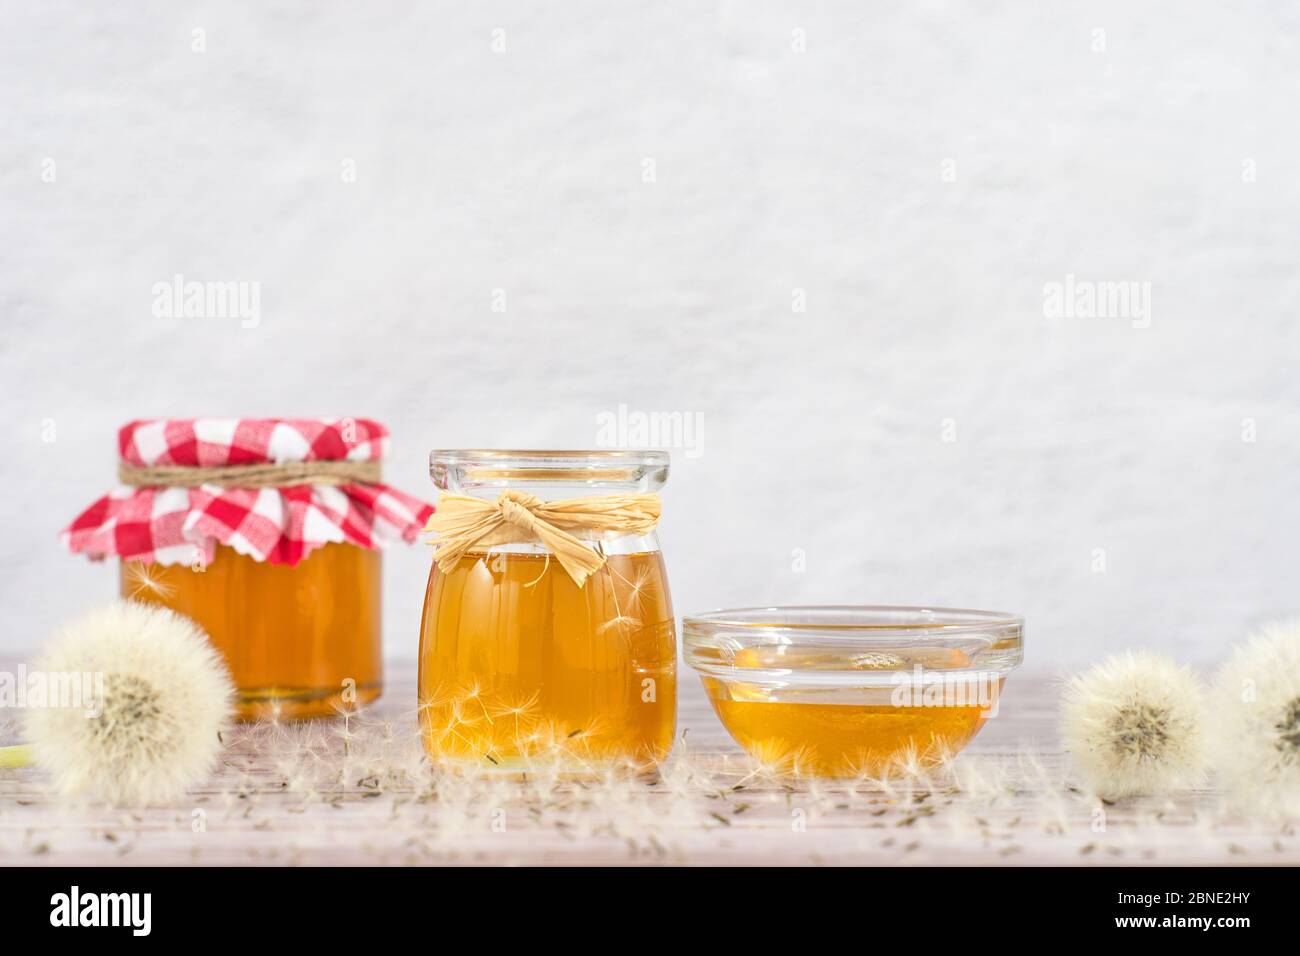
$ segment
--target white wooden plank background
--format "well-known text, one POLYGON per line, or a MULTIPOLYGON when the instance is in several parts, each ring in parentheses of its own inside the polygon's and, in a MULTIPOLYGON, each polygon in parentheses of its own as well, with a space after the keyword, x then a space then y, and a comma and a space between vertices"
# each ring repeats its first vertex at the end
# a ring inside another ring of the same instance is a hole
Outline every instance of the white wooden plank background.
POLYGON ((760 777, 717 723, 693 675, 685 674, 679 726, 685 741, 659 781, 544 780, 497 775, 469 781, 432 777, 422 768, 415 731, 413 667, 390 672, 387 695, 365 719, 236 730, 221 767, 210 783, 172 807, 125 810, 74 806, 46 795, 44 774, 32 769, 0 771, 0 865, 264 864, 944 864, 1300 864, 1300 841, 1293 827, 1227 815, 1213 790, 1101 806, 1071 788, 1054 729, 1056 688, 1042 679, 1012 678, 999 716, 957 760, 950 773, 891 791, 831 782, 783 782, 760 777))

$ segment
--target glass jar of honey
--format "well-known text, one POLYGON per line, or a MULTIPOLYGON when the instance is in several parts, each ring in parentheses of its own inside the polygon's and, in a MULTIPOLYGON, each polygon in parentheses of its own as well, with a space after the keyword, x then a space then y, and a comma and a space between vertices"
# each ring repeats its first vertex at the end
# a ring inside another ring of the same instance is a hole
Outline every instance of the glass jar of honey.
POLYGON ((165 606, 195 620, 224 657, 237 688, 239 716, 293 718, 324 716, 373 701, 382 691, 381 600, 381 547, 394 540, 414 541, 433 508, 378 481, 389 435, 383 426, 367 419, 182 419, 133 421, 119 433, 121 486, 90 506, 63 534, 70 549, 96 558, 119 557, 119 589, 123 598, 165 606))
POLYGON ((665 570, 653 524, 658 515, 657 494, 668 475, 668 454, 655 451, 436 451, 431 454, 432 479, 443 494, 432 525, 442 521, 421 624, 419 683, 421 723, 427 750, 436 759, 463 758, 502 768, 553 760, 558 764, 649 766, 671 750, 675 728, 677 636, 665 570), (653 516, 630 527, 625 521, 628 511, 651 503, 653 516), (558 551, 552 525, 566 520, 573 540, 558 551), (465 522, 447 515, 452 499, 471 506, 465 522), (445 557, 453 531, 464 533, 453 560, 445 557), (477 537, 486 522, 495 522, 498 531, 477 537))

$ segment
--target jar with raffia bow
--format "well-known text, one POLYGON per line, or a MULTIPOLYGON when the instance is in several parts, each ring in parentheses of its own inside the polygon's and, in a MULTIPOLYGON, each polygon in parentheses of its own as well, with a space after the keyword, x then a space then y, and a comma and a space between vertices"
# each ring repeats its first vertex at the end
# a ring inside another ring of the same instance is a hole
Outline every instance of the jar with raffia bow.
POLYGON ((224 655, 238 689, 240 716, 312 717, 371 702, 382 692, 380 548, 395 540, 414 541, 432 512, 431 506, 381 483, 381 462, 387 450, 388 432, 380 423, 364 419, 199 419, 133 421, 119 430, 119 486, 89 507, 62 534, 67 547, 95 558, 118 557, 122 597, 167 606, 196 620, 224 655))
POLYGON ((666 756, 674 739, 676 694, 676 629, 655 528, 661 511, 658 493, 668 475, 668 453, 651 451, 448 451, 431 453, 431 474, 442 495, 426 530, 437 536, 422 621, 419 682, 421 723, 427 750, 435 758, 482 760, 485 767, 529 766, 545 760, 564 764, 649 766, 666 756))

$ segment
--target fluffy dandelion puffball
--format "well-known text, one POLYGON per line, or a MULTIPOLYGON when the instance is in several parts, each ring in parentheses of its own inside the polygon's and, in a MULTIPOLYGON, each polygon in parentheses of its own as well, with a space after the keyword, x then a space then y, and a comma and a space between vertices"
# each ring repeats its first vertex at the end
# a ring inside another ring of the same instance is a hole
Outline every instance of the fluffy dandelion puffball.
POLYGON ((171 801, 183 795, 187 787, 203 781, 210 772, 221 747, 220 732, 231 713, 234 689, 227 668, 200 628, 189 619, 168 610, 131 601, 121 601, 73 619, 58 632, 35 668, 58 679, 63 686, 83 688, 76 700, 49 700, 48 706, 28 708, 25 715, 26 731, 37 763, 51 773, 59 792, 120 805, 138 805, 171 801))
POLYGON ((1114 798, 1159 793, 1196 786, 1203 780, 1205 763, 1204 694, 1200 683, 1190 669, 1148 652, 1130 652, 1110 658, 1068 682, 1061 701, 1061 738, 1084 785, 1099 798, 1114 798))
POLYGON ((1300 619, 1268 626, 1246 643, 1236 648, 1217 676, 1211 699, 1215 718, 1211 756, 1220 782, 1237 803, 1249 804, 1253 809, 1300 817, 1300 619))

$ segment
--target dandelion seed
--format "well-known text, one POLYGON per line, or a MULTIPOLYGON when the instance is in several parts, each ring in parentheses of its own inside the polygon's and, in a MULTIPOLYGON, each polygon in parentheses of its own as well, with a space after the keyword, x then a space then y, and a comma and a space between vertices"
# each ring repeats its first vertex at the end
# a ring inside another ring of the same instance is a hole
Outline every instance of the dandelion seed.
POLYGON ((619 629, 629 630, 641 625, 640 619, 625 615, 619 615, 613 617, 599 625, 596 629, 596 634, 602 636, 612 630, 619 629))
POLYGON ((481 687, 476 681, 463 691, 463 701, 472 701, 478 705, 488 723, 492 724, 493 720, 481 695, 481 687))
POLYGON ((495 709, 495 717, 514 720, 514 740, 517 749, 523 736, 521 721, 530 720, 540 701, 540 691, 535 691, 526 697, 521 696, 504 702, 495 709))
POLYGON ((771 781, 796 779, 807 775, 809 768, 816 766, 816 754, 806 746, 794 746, 781 739, 767 738, 751 742, 747 747, 753 765, 750 773, 739 782, 738 787, 748 784, 751 780, 760 779, 771 781))
POLYGON ((611 575, 627 585, 626 596, 631 603, 639 604, 647 597, 658 594, 660 585, 660 578, 647 563, 639 565, 631 579, 614 569, 611 565, 607 564, 611 575))
MULTIPOLYGON (((614 606, 615 614, 596 628, 597 635, 602 635, 616 629, 625 634, 635 627, 639 627, 642 623, 640 619, 630 614, 625 614, 619 601, 617 588, 614 583, 614 575, 618 576, 620 580, 627 581, 625 577, 613 570, 611 564, 608 560, 602 569, 603 579, 607 582, 610 599, 614 606)), ((639 596, 639 592, 634 592, 633 597, 635 601, 639 596)))
POLYGON ((166 572, 166 567, 156 563, 137 561, 128 561, 124 566, 130 598, 137 599, 152 597, 164 602, 169 600, 175 593, 176 587, 164 580, 163 576, 166 572))

